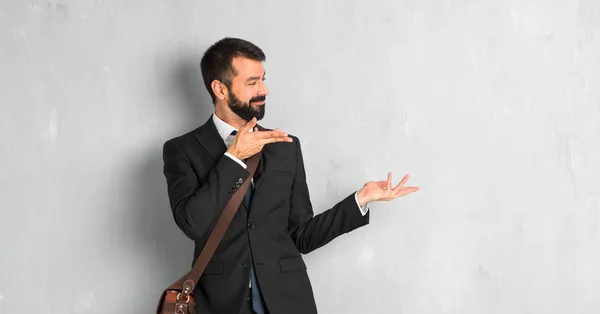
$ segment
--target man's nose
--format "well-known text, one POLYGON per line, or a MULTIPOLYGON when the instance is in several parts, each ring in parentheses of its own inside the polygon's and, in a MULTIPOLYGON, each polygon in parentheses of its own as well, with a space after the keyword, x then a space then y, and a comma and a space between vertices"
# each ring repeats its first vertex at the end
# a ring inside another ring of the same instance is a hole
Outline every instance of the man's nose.
POLYGON ((264 85, 264 81, 261 85, 260 90, 260 95, 262 95, 266 96, 268 93, 268 89, 266 85, 265 83, 264 85))

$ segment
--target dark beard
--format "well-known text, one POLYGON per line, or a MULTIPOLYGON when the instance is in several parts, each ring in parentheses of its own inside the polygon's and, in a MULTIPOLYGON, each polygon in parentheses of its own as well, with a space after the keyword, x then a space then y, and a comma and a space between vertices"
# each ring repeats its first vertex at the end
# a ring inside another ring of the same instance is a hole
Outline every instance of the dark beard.
POLYGON ((256 116, 257 121, 263 119, 265 112, 265 107, 266 103, 262 105, 258 106, 258 109, 254 109, 252 105, 255 102, 265 101, 266 97, 264 96, 257 96, 250 99, 249 103, 244 103, 231 92, 231 96, 228 101, 228 105, 234 113, 247 122, 256 116))

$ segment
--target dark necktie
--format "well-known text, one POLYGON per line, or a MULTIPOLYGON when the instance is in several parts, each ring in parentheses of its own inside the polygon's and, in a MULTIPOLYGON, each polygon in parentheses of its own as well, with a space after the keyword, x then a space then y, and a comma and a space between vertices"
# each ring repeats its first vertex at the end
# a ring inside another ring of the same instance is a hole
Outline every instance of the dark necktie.
MULTIPOLYGON (((253 310, 258 314, 265 314, 265 308, 264 301, 261 294, 254 267, 254 263, 251 263, 251 269, 250 267, 251 274, 252 298, 253 310)), ((247 207, 249 209, 253 194, 253 186, 251 183, 247 190, 244 199, 247 207)), ((237 135, 237 131, 234 130, 231 134, 233 136, 237 135)), ((242 162, 246 163, 247 159, 242 162)))

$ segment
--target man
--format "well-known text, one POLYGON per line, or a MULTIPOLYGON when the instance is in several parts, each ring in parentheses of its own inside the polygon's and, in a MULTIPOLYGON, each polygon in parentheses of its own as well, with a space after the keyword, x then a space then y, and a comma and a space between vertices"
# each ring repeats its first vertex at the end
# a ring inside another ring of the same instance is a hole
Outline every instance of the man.
POLYGON ((331 208, 315 217, 309 196, 301 147, 298 138, 276 129, 266 129, 256 123, 264 116, 267 91, 263 63, 266 59, 262 50, 248 41, 234 38, 226 38, 217 42, 206 51, 200 64, 204 82, 214 104, 214 114, 199 128, 166 142, 163 147, 164 169, 170 202, 176 224, 186 236, 195 241, 194 261, 198 257, 227 201, 245 179, 252 180, 248 190, 248 200, 241 204, 217 250, 208 265, 194 291, 197 301, 197 313, 300 313, 304 314, 317 312, 311 285, 302 256, 328 243, 338 236, 365 225, 369 222, 368 202, 394 199, 418 190, 418 187, 405 187, 408 175, 395 187, 391 186, 391 172, 385 181, 367 182, 360 190, 350 194, 331 208), (250 178, 244 161, 262 150, 261 160, 254 177, 250 178))

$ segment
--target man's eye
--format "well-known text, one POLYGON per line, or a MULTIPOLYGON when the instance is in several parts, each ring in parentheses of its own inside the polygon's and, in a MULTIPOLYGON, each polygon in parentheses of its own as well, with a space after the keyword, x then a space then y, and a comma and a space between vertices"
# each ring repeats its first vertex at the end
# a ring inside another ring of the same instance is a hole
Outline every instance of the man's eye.
POLYGON ((252 82, 254 83, 250 83, 247 85, 256 85, 256 82, 252 82))

